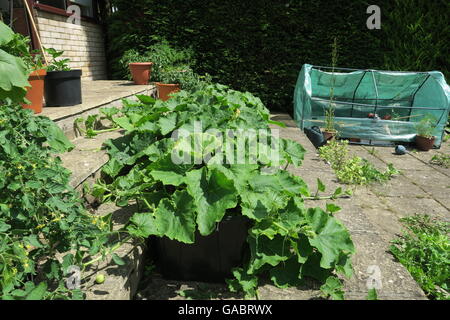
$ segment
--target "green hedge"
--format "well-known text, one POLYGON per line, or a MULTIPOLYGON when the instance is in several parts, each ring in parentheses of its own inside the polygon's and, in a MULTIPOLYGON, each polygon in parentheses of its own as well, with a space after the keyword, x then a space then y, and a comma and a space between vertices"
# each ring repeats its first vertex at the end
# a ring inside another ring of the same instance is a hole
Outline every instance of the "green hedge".
MULTIPOLYGON (((255 0, 251 1, 234 0, 224 1, 214 0, 168 1, 140 0, 134 1, 112 0, 118 10, 108 21, 110 72, 114 78, 124 77, 118 61, 124 51, 132 47, 142 50, 147 46, 163 38, 167 39, 173 46, 184 47, 190 46, 195 50, 197 61, 195 68, 198 73, 210 73, 216 81, 229 85, 238 90, 247 90, 259 96, 271 110, 292 111, 292 97, 298 74, 302 64, 331 65, 331 44, 336 35, 340 44, 338 66, 354 68, 383 68, 388 65, 396 69, 449 69, 443 46, 433 45, 435 59, 425 59, 419 64, 392 58, 404 54, 405 48, 396 44, 406 42, 415 36, 403 22, 409 23, 408 19, 414 19, 416 14, 396 20, 394 12, 403 12, 402 2, 408 3, 408 7, 414 7, 414 2, 426 3, 434 1, 405 0, 401 1, 381 0, 378 5, 382 8, 382 30, 368 30, 366 26, 368 2, 362 1, 300 1, 296 0, 276 1, 255 0), (394 38, 393 30, 398 33, 394 38)), ((421 21, 427 25, 413 46, 426 53, 429 48, 421 48, 422 44, 429 45, 429 41, 424 42, 422 37, 430 32, 437 35, 446 27, 447 19, 439 19, 432 23, 427 19, 421 21)), ((435 5, 427 4, 427 14, 431 17, 440 15, 444 2, 437 1, 435 5)), ((405 58, 417 62, 415 52, 411 51, 405 58)))

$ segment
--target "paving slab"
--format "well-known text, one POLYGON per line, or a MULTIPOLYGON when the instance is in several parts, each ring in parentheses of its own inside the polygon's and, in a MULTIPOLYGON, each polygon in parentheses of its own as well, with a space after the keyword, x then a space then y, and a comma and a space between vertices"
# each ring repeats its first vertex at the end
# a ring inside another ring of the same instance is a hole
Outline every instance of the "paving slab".
POLYGON ((432 198, 394 198, 381 198, 390 209, 395 213, 398 218, 401 218, 418 214, 427 214, 433 217, 436 217, 443 220, 450 221, 449 209, 443 205, 439 202, 432 198))
POLYGON ((387 252, 388 248, 388 244, 377 235, 370 233, 364 234, 352 234, 352 238, 355 245, 356 253, 352 260, 354 267, 354 276, 343 281, 347 299, 353 299, 362 300, 366 299, 368 290, 368 281, 377 288, 378 299, 383 300, 423 300, 427 298, 406 269, 400 264, 387 252))

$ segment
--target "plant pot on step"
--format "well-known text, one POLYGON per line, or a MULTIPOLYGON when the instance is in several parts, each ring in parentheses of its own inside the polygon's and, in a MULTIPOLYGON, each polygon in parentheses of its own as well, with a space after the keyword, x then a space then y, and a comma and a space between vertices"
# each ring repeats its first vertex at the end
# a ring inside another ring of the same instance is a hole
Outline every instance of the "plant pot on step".
POLYGON ((48 71, 45 81, 45 98, 47 107, 66 106, 74 106, 82 103, 82 99, 81 80, 82 70, 72 70, 68 71, 48 71))
POLYGON ((22 104, 23 108, 33 110, 37 114, 41 113, 43 109, 44 91, 44 87, 45 83, 44 81, 47 73, 45 69, 41 69, 33 72, 29 75, 28 81, 32 87, 27 87, 27 93, 25 98, 31 102, 31 104, 22 104))
POLYGON ((329 141, 335 138, 335 137, 337 133, 337 131, 335 130, 325 130, 324 129, 323 134, 325 141, 329 141))
POLYGON ((136 85, 146 85, 149 83, 151 75, 151 71, 153 63, 151 62, 145 62, 143 63, 130 63, 129 66, 131 74, 133 78, 133 80, 136 85))
POLYGON ((151 238, 152 243, 151 247, 155 249, 155 262, 163 277, 170 280, 196 281, 209 282, 222 282, 227 278, 232 277, 232 269, 242 265, 246 253, 248 249, 247 238, 250 224, 248 219, 241 215, 237 216, 225 217, 219 224, 217 230, 208 236, 202 236, 196 231, 195 244, 187 244, 166 238, 154 237, 151 238))
POLYGON ((166 101, 170 98, 170 94, 173 93, 179 92, 180 90, 180 85, 178 84, 172 84, 156 83, 157 88, 158 92, 158 96, 160 100, 166 101))
POLYGON ((435 137, 426 137, 418 135, 416 135, 415 138, 415 143, 418 148, 419 149, 423 151, 428 151, 433 148, 435 140, 435 137))

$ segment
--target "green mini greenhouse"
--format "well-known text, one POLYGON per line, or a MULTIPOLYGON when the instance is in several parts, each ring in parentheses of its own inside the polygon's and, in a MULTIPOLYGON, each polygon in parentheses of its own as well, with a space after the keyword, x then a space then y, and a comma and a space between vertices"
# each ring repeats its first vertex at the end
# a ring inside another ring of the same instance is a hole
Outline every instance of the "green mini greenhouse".
POLYGON ((433 135, 436 136, 435 146, 440 148, 450 109, 450 89, 442 73, 437 71, 425 72, 405 72, 324 67, 304 64, 300 72, 294 94, 294 118, 298 126, 302 129, 316 126, 323 127, 325 122, 325 112, 330 108, 334 108, 335 120, 335 127, 341 138, 355 138, 371 142, 375 141, 396 142, 412 142, 417 132, 417 123, 424 119, 432 119, 433 125, 433 135))

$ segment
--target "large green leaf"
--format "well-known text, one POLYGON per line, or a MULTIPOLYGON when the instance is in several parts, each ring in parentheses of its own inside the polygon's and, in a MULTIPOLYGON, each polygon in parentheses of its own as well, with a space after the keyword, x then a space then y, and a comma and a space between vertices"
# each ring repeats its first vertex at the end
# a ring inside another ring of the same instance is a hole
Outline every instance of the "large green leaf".
POLYGON ((248 241, 250 246, 251 254, 251 259, 249 267, 249 273, 253 274, 267 264, 271 266, 277 266, 280 262, 288 260, 291 255, 290 250, 289 242, 285 237, 277 236, 272 239, 270 239, 264 236, 249 236, 248 241))
POLYGON ((306 218, 310 227, 315 234, 312 238, 309 239, 310 244, 318 250, 322 255, 320 266, 324 268, 333 268, 339 261, 340 256, 342 252, 350 254, 354 253, 355 249, 349 233, 345 227, 336 219, 319 208, 309 209, 306 214, 306 218))
POLYGON ((305 150, 300 144, 292 140, 285 139, 281 139, 282 142, 283 156, 288 162, 293 164, 298 167, 299 166, 300 166, 304 158, 305 150))
POLYGON ((14 101, 19 102, 25 97, 26 91, 25 87, 29 86, 28 79, 27 69, 23 61, 19 58, 15 57, 0 49, 0 100, 4 99, 9 98, 14 101))
POLYGON ((255 220, 260 221, 268 217, 277 210, 285 205, 285 197, 283 197, 278 193, 266 191, 267 192, 254 192, 250 190, 239 193, 242 200, 242 213, 250 218, 255 220))
POLYGON ((255 164, 234 164, 228 168, 222 165, 211 164, 213 165, 207 164, 211 169, 214 168, 219 170, 225 174, 229 179, 233 181, 235 187, 239 193, 244 192, 248 190, 249 181, 250 181, 256 176, 260 174, 258 170, 259 166, 255 164))
POLYGON ((231 292, 237 292, 242 291, 246 293, 246 297, 249 298, 255 296, 258 283, 258 279, 256 276, 247 274, 246 270, 241 268, 237 268, 233 270, 233 275, 236 279, 227 279, 226 281, 231 292))
POLYGON ((333 276, 329 276, 331 277, 328 277, 324 285, 321 286, 321 291, 325 293, 326 296, 330 296, 333 300, 344 300, 344 296, 343 285, 341 281, 337 278, 333 276))
POLYGON ((300 177, 293 175, 286 171, 280 170, 273 174, 266 174, 264 175, 260 174, 252 178, 249 182, 253 190, 261 192, 267 191, 274 192, 284 192, 289 195, 293 195, 298 196, 300 195, 309 196, 310 193, 306 184, 300 177))
POLYGON ((271 279, 277 287, 282 288, 286 288, 294 286, 297 286, 301 284, 300 274, 300 270, 301 266, 295 257, 292 257, 286 261, 279 263, 276 267, 271 269, 270 272, 271 279))
POLYGON ((14 32, 6 25, 1 21, 0 22, 0 46, 1 46, 8 43, 13 40, 14 34, 14 32))
POLYGON ((161 200, 155 214, 156 219, 155 222, 157 226, 159 235, 167 237, 171 239, 186 243, 194 243, 196 226, 195 221, 195 206, 192 197, 185 191, 178 191, 173 194, 172 199, 165 199, 161 200))
POLYGON ((41 300, 47 292, 47 288, 48 288, 47 284, 45 282, 41 282, 27 295, 26 300, 41 300))
POLYGON ((49 144, 51 148, 58 152, 64 152, 73 150, 75 146, 65 135, 63 131, 55 124, 49 120, 48 126, 40 128, 45 135, 47 139, 47 143, 49 144))
POLYGON ((226 177, 223 173, 216 169, 209 170, 205 167, 201 169, 193 171, 187 173, 186 178, 187 189, 191 196, 194 198, 198 213, 197 218, 197 222, 199 230, 202 235, 208 235, 214 231, 216 223, 221 221, 227 209, 236 207, 237 203, 237 195, 236 190, 232 181, 226 177))
POLYGON ((130 220, 130 224, 127 228, 128 232, 132 235, 137 237, 146 238, 151 235, 158 235, 159 233, 157 229, 155 221, 153 216, 149 213, 135 213, 130 220))
POLYGON ((158 122, 160 129, 162 135, 165 135, 171 132, 176 128, 177 124, 177 114, 175 113, 171 113, 169 114, 161 117, 158 122))
POLYGON ((149 174, 156 180, 162 181, 166 185, 171 185, 178 186, 183 183, 185 178, 185 174, 192 166, 180 164, 178 165, 173 163, 170 155, 166 155, 166 156, 148 166, 149 174))

